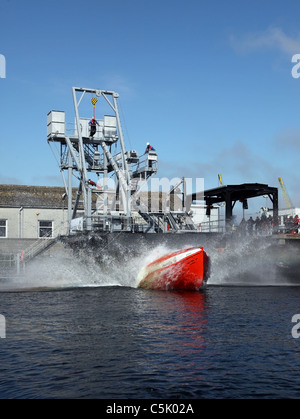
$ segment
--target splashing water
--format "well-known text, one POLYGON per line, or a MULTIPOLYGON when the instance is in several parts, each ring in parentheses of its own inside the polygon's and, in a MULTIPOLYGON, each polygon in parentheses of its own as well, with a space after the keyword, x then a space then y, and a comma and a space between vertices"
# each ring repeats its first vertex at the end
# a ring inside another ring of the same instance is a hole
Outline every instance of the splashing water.
POLYGON ((73 255, 64 254, 64 252, 58 253, 53 257, 39 257, 29 263, 26 267, 26 271, 19 277, 10 279, 0 283, 0 291, 10 291, 35 290, 86 287, 117 286, 137 287, 137 277, 141 268, 157 258, 170 251, 165 245, 160 245, 151 250, 147 249, 141 255, 134 255, 124 249, 120 258, 104 252, 102 255, 101 263, 97 263, 94 258, 87 254, 81 254, 79 258, 73 255))
POLYGON ((220 252, 216 251, 211 253, 211 275, 207 285, 211 285, 264 286, 268 286, 291 285, 291 283, 283 271, 279 269, 282 257, 282 249, 270 241, 260 240, 247 240, 241 241, 233 246, 229 246, 220 252))
MULTIPOLYGON (((120 246, 117 253, 113 255, 108 252, 102 252, 101 263, 97 263, 88 251, 78 257, 72 254, 58 253, 53 257, 40 257, 29 263, 24 274, 19 278, 14 278, 0 283, 0 291, 28 290, 37 289, 49 289, 86 287, 119 286, 136 288, 138 284, 137 278, 139 272, 144 266, 166 254, 181 249, 165 244, 160 244, 152 248, 144 247, 136 252, 120 246)), ((278 253, 272 253, 270 242, 260 242, 244 241, 236 245, 227 247, 220 252, 216 247, 209 246, 205 249, 211 260, 211 274, 206 285, 235 285, 239 286, 246 285, 264 286, 269 285, 286 285, 287 281, 283 274, 278 272, 278 253)), ((194 247, 186 244, 185 248, 194 247)))

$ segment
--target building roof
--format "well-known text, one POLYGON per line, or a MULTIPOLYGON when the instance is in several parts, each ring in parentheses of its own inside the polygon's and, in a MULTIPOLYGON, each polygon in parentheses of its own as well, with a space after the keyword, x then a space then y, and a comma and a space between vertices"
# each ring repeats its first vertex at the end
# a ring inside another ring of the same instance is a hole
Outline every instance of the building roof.
POLYGON ((67 200, 63 200, 63 194, 66 192, 64 187, 31 186, 25 185, 11 185, 5 184, 0 186, 0 207, 15 207, 60 208, 67 207, 67 200))
POLYGON ((225 202, 226 200, 226 196, 229 195, 232 202, 237 201, 242 201, 247 199, 265 195, 273 194, 277 194, 279 188, 271 187, 266 184, 254 183, 243 183, 245 184, 226 185, 204 191, 204 199, 208 202, 212 203, 225 202))
MULTIPOLYGON (((65 193, 65 187, 36 186, 24 185, 14 185, 2 184, 0 187, 0 208, 18 208, 22 207, 27 208, 37 208, 58 209, 67 208, 68 203, 65 193)), ((140 199, 143 203, 139 209, 144 210, 147 205, 148 207, 148 199, 151 199, 152 206, 157 212, 160 206, 162 211, 166 211, 166 193, 155 192, 151 192, 151 198, 149 197, 148 192, 141 192, 139 195, 140 199)), ((182 207, 182 200, 175 194, 173 198, 170 197, 171 209, 177 211, 182 207)), ((92 196, 93 202, 92 204, 95 209, 96 207, 97 194, 93 194, 92 196)), ((73 201, 75 200, 78 188, 73 188, 73 201)), ((79 210, 83 210, 83 205, 80 201, 78 208, 79 210)), ((81 195, 81 200, 84 198, 81 195)))
POLYGON ((210 204, 213 203, 225 202, 229 195, 231 201, 242 201, 247 199, 265 195, 271 195, 278 194, 278 188, 269 186, 265 184, 255 183, 243 183, 245 184, 225 185, 219 186, 219 187, 192 194, 187 197, 192 200, 197 200, 197 196, 202 194, 206 202, 210 204))

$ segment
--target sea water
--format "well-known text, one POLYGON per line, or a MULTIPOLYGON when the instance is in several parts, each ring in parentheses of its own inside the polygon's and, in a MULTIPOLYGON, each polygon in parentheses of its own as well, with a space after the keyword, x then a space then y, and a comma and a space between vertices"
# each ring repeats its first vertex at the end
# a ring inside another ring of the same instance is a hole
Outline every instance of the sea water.
POLYGON ((169 250, 163 246, 158 246, 143 257, 129 257, 125 262, 107 265, 105 271, 91 261, 82 261, 57 257, 52 261, 34 264, 27 270, 25 278, 0 284, 0 313, 5 319, 6 335, 0 341, 0 398, 51 398, 154 399, 249 398, 298 398, 300 394, 300 340, 294 332, 293 316, 300 312, 300 287, 288 285, 270 269, 252 271, 255 266, 263 268, 263 263, 254 254, 244 263, 222 252, 214 254, 211 277, 206 287, 201 292, 172 292, 137 289, 136 277, 140 267, 169 250))

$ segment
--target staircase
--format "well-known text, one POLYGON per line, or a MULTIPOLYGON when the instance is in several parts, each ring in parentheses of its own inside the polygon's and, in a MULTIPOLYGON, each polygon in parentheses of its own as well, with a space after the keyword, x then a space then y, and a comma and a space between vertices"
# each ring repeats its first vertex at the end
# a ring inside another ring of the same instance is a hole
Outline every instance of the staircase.
POLYGON ((30 246, 28 248, 27 247, 23 253, 24 262, 28 262, 29 261, 54 245, 58 240, 59 236, 55 237, 57 238, 41 238, 39 239, 30 246))
POLYGON ((161 232, 163 231, 159 224, 159 220, 156 219, 158 218, 154 216, 154 215, 147 212, 142 212, 140 209, 139 211, 139 215, 147 222, 148 226, 145 232, 147 232, 154 228, 155 232, 161 232))
POLYGON ((21 259, 23 259, 23 262, 28 262, 34 258, 50 248, 59 240, 61 233, 61 226, 54 230, 49 232, 49 234, 37 239, 35 242, 28 247, 22 252, 21 259))

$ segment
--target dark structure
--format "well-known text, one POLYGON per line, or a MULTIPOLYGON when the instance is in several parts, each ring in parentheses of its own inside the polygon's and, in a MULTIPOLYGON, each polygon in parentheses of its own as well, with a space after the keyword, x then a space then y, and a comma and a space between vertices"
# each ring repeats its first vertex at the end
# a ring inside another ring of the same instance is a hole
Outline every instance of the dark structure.
MULTIPOLYGON (((238 201, 242 203, 244 208, 247 209, 247 199, 267 195, 273 203, 274 232, 277 232, 278 228, 278 188, 269 186, 265 184, 253 183, 245 183, 247 184, 231 185, 222 186, 204 191, 204 199, 206 203, 208 216, 212 205, 215 204, 225 202, 226 208, 225 219, 226 217, 226 226, 230 227, 232 223, 232 213, 236 202, 238 201)), ((197 193, 190 195, 192 200, 196 200, 197 193)))

